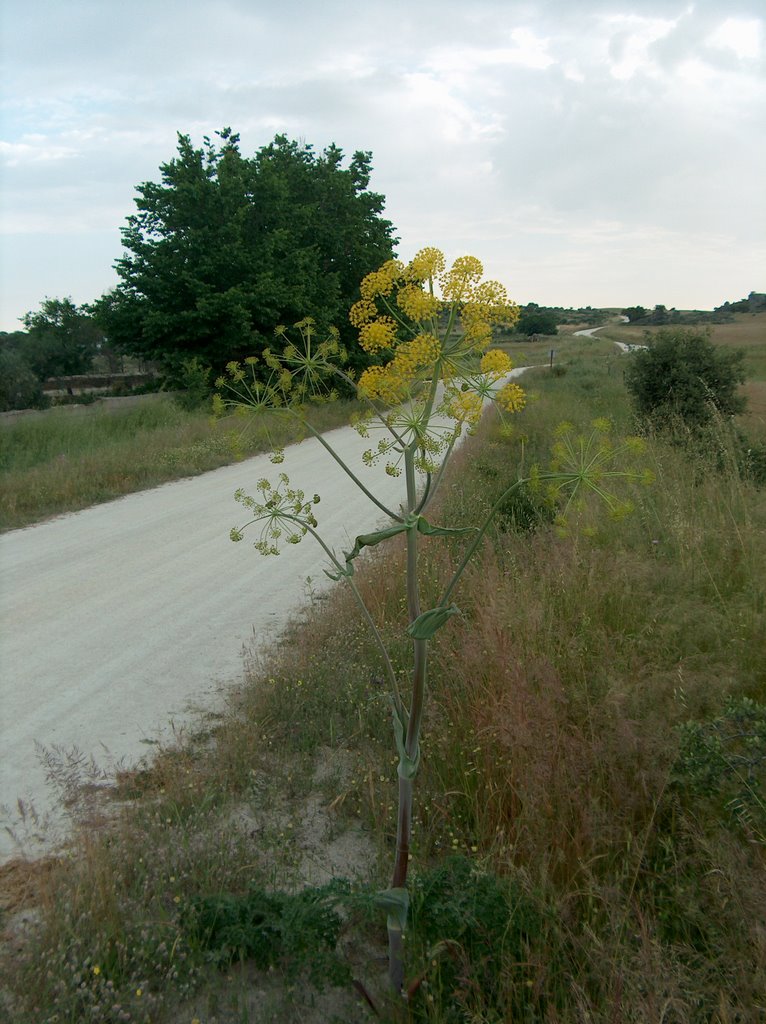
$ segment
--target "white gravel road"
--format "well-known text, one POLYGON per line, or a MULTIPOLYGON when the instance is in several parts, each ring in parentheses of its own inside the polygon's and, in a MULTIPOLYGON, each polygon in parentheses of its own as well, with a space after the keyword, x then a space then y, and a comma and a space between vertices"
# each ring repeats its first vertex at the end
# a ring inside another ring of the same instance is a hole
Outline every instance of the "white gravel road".
MULTIPOLYGON (((307 440, 288 449, 284 465, 274 466, 263 456, 0 536, 0 622, 0 806, 0 860, 19 852, 19 838, 26 836, 25 851, 40 850, 35 828, 19 826, 18 799, 32 803, 39 816, 49 816, 47 843, 54 841, 63 824, 55 790, 47 783, 38 745, 95 758, 98 765, 133 764, 148 752, 153 741, 171 736, 173 728, 193 720, 194 710, 220 708, 226 688, 243 677, 243 652, 262 639, 273 640, 284 629, 290 614, 305 596, 307 576, 321 582, 326 559, 309 536, 300 545, 287 545, 279 557, 262 558, 247 540, 235 545, 227 536, 231 526, 245 522, 246 513, 232 498, 239 485, 254 494, 257 479, 287 472, 292 485, 322 496, 316 512, 324 539, 339 550, 348 547, 350 536, 373 529, 383 515, 338 468, 316 440, 307 440), (15 819, 16 839, 8 831, 15 819)), ((348 427, 327 435, 338 452, 387 506, 397 509, 404 496, 404 481, 387 476, 382 467, 364 469, 359 456, 369 444, 348 427)))

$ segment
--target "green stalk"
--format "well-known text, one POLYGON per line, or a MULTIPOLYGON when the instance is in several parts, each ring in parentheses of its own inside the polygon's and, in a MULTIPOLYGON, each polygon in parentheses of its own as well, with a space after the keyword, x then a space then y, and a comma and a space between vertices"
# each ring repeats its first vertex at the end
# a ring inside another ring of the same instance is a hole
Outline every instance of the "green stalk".
POLYGON ((370 629, 381 654, 388 677, 392 687, 395 709, 401 720, 406 720, 406 713, 402 700, 396 675, 383 639, 353 579, 345 573, 343 566, 315 529, 301 520, 294 520, 304 526, 321 547, 339 572, 343 574, 344 578, 350 587, 366 622, 370 629))
MULTIPOLYGON (((415 639, 411 703, 404 744, 404 751, 399 764, 399 795, 396 850, 392 882, 392 889, 404 889, 406 885, 411 838, 413 791, 413 783, 419 757, 419 740, 424 705, 427 668, 427 640, 415 639)), ((412 623, 421 613, 418 580, 418 532, 410 529, 407 533, 407 598, 409 619, 412 623)), ((389 939, 389 978, 392 989, 397 993, 402 991, 404 982, 403 937, 400 923, 389 917, 388 931, 389 939)), ((410 514, 417 506, 417 492, 414 460, 416 445, 412 444, 405 452, 405 467, 407 491, 407 509, 410 514)))
POLYGON ((402 517, 389 509, 381 502, 374 495, 359 479, 356 475, 336 453, 324 438, 322 434, 313 427, 309 422, 304 420, 303 422, 310 432, 322 445, 336 462, 370 500, 390 518, 397 522, 401 523, 404 521, 402 517))

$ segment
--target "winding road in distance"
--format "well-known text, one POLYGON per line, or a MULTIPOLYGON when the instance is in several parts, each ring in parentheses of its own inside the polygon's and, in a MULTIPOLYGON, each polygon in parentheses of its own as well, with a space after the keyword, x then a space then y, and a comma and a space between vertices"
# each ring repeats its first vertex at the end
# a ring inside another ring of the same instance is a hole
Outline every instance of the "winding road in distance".
MULTIPOLYGON (((89 757, 106 769, 134 764, 176 728, 193 722, 200 711, 222 709, 228 688, 243 679, 243 655, 261 643, 277 640, 306 593, 306 579, 324 580, 325 556, 309 536, 300 545, 285 545, 279 557, 264 558, 252 549, 253 533, 238 545, 229 541, 229 529, 248 520, 246 511, 232 499, 238 486, 254 495, 258 479, 287 472, 291 485, 322 496, 315 512, 324 541, 338 550, 351 547, 354 535, 374 529, 383 515, 339 469, 316 439, 288 447, 284 464, 276 468, 264 455, 0 536, 0 809, 0 861, 22 852, 30 855, 49 848, 66 835, 67 822, 56 790, 47 783, 40 745, 64 761, 89 757), (19 799, 49 821, 44 829, 17 821, 19 799)), ((360 454, 371 444, 347 426, 325 436, 380 500, 395 510, 404 498, 404 479, 389 477, 382 466, 363 468, 360 454)))

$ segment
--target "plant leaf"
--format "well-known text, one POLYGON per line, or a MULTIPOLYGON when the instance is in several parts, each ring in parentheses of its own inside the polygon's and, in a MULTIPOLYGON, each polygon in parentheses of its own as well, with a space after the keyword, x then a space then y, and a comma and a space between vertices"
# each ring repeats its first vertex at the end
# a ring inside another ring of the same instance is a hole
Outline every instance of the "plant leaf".
POLYGON ((325 573, 331 580, 338 581, 344 576, 349 577, 353 575, 354 569, 352 564, 364 547, 372 547, 401 533, 414 529, 423 534, 438 536, 459 535, 475 531, 474 527, 466 528, 446 528, 431 525, 423 516, 411 514, 402 522, 376 532, 357 536, 352 551, 344 553, 345 569, 340 569, 336 572, 325 569, 325 573))
POLYGON ((409 895, 406 889, 401 887, 388 889, 377 894, 374 900, 375 904, 387 912, 389 929, 393 927, 403 932, 406 928, 407 919, 409 908, 409 895))
POLYGON ((407 627, 407 633, 415 639, 431 639, 437 630, 441 628, 451 616, 460 613, 460 609, 454 604, 447 606, 440 606, 422 613, 407 627))

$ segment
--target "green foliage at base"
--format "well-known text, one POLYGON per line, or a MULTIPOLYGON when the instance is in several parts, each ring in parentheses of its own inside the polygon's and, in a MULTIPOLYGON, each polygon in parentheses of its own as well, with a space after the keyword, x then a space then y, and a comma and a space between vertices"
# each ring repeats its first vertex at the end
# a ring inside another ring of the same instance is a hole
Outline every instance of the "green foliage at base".
POLYGON ((31 369, 20 353, 4 345, 0 342, 0 402, 0 412, 30 408, 43 408, 49 401, 43 394, 40 380, 31 369))
POLYGON ((542 920, 539 910, 518 884, 483 870, 467 857, 458 855, 451 857, 416 879, 413 886, 410 942, 420 951, 425 963, 424 980, 413 1003, 413 1020, 436 1019, 446 1022, 460 1022, 470 1019, 471 1010, 481 1006, 483 1013, 494 1012, 504 1019, 501 1015, 531 1007, 534 970, 530 950, 541 934, 542 920), (504 974, 512 971, 512 983, 504 974))
POLYGON ((278 967, 289 976, 306 969, 312 982, 318 986, 326 982, 340 984, 349 979, 348 970, 335 953, 341 929, 341 918, 335 909, 342 883, 332 883, 322 887, 308 887, 296 893, 270 892, 254 886, 243 896, 226 894, 194 898, 185 916, 184 927, 192 945, 206 952, 208 957, 222 967, 238 960, 252 959, 259 969, 278 967))
POLYGON ((742 828, 749 839, 766 845, 766 706, 744 697, 735 699, 730 697, 721 713, 708 721, 689 721, 680 728, 680 749, 675 769, 676 785, 696 798, 705 801, 726 827, 733 823, 742 828))

